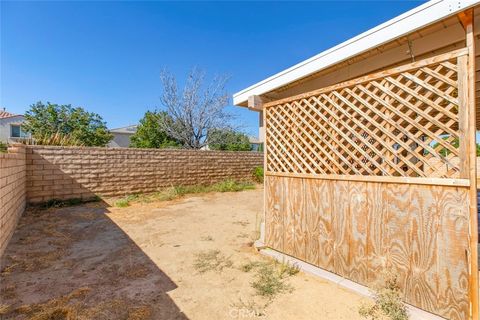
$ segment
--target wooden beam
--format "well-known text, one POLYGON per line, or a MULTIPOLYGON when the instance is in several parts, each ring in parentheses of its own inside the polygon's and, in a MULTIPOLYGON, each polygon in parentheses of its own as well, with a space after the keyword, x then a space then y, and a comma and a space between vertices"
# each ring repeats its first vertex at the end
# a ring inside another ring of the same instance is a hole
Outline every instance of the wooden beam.
POLYGON ((466 151, 469 158, 469 177, 470 181, 469 204, 469 220, 470 252, 469 289, 470 293, 469 297, 470 307, 470 319, 475 320, 479 319, 479 315, 478 310, 479 306, 478 295, 478 253, 477 249, 478 241, 477 189, 476 180, 476 140, 475 115, 476 111, 475 100, 475 45, 473 9, 469 9, 458 16, 464 26, 466 31, 466 44, 468 51, 468 126, 465 138, 467 142, 466 145, 466 151))
POLYGON ((464 29, 467 30, 467 26, 469 25, 473 25, 473 8, 466 10, 457 14, 457 16, 464 29))
POLYGON ((264 99, 261 97, 257 95, 253 95, 248 97, 248 108, 255 111, 259 111, 263 110, 264 99))

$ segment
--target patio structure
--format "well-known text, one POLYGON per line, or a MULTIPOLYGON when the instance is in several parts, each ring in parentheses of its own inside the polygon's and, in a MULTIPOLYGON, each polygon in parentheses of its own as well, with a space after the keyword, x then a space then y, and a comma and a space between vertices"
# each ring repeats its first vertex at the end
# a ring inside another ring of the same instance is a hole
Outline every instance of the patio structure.
POLYGON ((480 16, 479 1, 457 1, 433 0, 422 5, 339 45, 260 82, 234 95, 234 104, 262 112, 265 137, 265 226, 263 242, 266 246, 366 286, 372 285, 386 269, 397 273, 405 301, 414 306, 448 319, 478 319, 478 270, 477 251, 478 233, 475 132, 480 123, 476 69, 478 29, 473 27, 480 16))

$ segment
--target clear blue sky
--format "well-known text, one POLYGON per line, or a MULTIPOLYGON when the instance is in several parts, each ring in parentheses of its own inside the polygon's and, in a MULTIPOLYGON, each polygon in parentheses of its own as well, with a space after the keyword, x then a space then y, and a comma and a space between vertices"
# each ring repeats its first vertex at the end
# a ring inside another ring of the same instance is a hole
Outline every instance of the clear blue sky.
MULTIPOLYGON (((80 106, 100 114, 111 128, 137 123, 146 110, 152 110, 160 106, 161 87, 159 77, 160 69, 167 68, 182 80, 192 66, 199 66, 211 74, 219 73, 232 75, 227 89, 231 94, 400 14, 419 5, 424 1, 286 2, 119 2, 7 2, 1 1, 1 66, 0 105, 13 113, 24 113, 32 103, 39 101, 80 106)), ((247 132, 256 135, 257 114, 241 108, 229 107, 238 115, 247 132)))

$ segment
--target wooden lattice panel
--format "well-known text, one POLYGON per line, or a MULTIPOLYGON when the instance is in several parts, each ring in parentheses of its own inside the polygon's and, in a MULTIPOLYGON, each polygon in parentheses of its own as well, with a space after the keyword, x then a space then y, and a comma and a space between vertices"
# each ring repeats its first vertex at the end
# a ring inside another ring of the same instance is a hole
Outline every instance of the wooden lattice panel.
POLYGON ((465 50, 454 52, 384 71, 298 96, 269 103, 265 106, 267 172, 274 173, 330 175, 395 176, 404 177, 439 177, 458 178, 460 174, 461 135, 462 125, 461 117, 465 85, 462 71, 466 69, 465 50))

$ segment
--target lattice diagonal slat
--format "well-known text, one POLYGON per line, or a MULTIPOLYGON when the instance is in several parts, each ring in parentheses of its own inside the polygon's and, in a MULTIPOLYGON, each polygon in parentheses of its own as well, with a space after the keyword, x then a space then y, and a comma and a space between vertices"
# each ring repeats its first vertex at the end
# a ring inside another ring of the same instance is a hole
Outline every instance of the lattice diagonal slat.
POLYGON ((416 177, 442 177, 455 178, 459 176, 459 90, 458 73, 461 53, 452 53, 370 75, 299 96, 268 103, 265 109, 267 171, 279 173, 391 176, 416 177))

